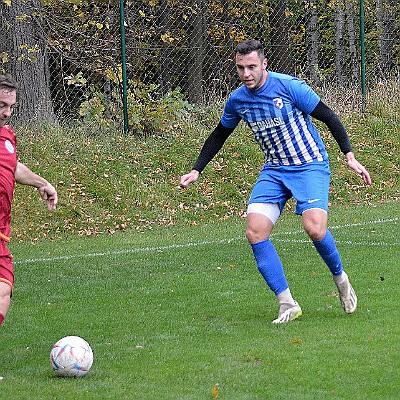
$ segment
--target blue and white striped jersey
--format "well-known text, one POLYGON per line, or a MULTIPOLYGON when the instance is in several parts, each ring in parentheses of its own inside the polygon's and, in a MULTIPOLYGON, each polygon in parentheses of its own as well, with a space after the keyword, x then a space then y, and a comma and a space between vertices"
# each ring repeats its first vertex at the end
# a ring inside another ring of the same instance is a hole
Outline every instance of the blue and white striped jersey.
POLYGON ((235 90, 228 99, 221 120, 222 125, 228 128, 235 128, 242 119, 247 123, 265 155, 266 164, 275 165, 300 165, 315 161, 327 161, 328 157, 325 147, 321 138, 309 115, 313 111, 320 100, 319 96, 303 81, 291 76, 274 72, 268 70, 268 76, 264 85, 256 91, 251 91, 244 85, 235 90))

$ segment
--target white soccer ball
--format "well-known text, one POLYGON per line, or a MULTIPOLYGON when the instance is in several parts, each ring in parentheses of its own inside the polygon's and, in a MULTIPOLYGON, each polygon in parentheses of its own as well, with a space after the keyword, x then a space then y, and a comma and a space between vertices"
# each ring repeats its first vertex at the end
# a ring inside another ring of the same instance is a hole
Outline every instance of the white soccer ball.
POLYGON ((51 365, 57 376, 64 377, 81 377, 87 374, 93 363, 93 353, 91 347, 83 338, 76 336, 68 336, 61 339, 55 343, 50 353, 50 357, 51 365))

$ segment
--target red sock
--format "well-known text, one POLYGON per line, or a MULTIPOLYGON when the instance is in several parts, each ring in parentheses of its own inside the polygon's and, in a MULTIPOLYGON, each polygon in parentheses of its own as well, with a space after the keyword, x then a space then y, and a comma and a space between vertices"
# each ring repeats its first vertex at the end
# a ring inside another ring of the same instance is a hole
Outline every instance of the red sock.
POLYGON ((1 326, 4 320, 4 318, 3 314, 0 313, 0 326, 1 326))

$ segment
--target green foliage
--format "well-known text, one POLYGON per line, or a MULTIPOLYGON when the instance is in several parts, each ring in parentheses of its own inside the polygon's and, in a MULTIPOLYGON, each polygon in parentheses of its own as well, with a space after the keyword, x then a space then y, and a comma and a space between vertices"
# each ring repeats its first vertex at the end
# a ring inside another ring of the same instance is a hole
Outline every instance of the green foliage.
MULTIPOLYGON (((157 93, 158 85, 151 84, 147 85, 140 82, 130 81, 127 93, 128 123, 130 131, 137 136, 148 136, 156 133, 160 134, 170 129, 171 124, 186 111, 193 110, 193 107, 184 99, 179 87, 162 96, 157 93)), ((122 117, 122 113, 118 112, 121 102, 121 98, 120 93, 114 91, 110 98, 91 87, 91 93, 88 99, 81 104, 79 113, 83 118, 84 124, 106 127, 110 128, 117 124, 123 125, 122 117)))
MULTIPOLYGON (((108 108, 106 108, 106 101, 104 94, 97 91, 91 88, 91 96, 80 105, 79 114, 83 119, 84 124, 95 124, 95 126, 104 126, 108 127, 112 125, 112 121, 108 112, 108 108)), ((113 110, 116 107, 112 107, 113 110)))
MULTIPOLYGON (((178 189, 179 177, 191 169, 206 138, 218 122, 221 109, 221 103, 192 113, 186 112, 184 116, 171 118, 178 106, 159 106, 163 113, 170 113, 169 127, 160 134, 151 134, 146 137, 126 136, 112 128, 105 127, 95 135, 89 133, 94 130, 83 125, 58 127, 40 126, 16 129, 19 142, 19 156, 23 162, 55 184, 60 196, 58 211, 49 214, 35 191, 28 187, 17 185, 15 195, 12 240, 34 240, 44 237, 51 239, 79 236, 96 235, 134 230, 143 231, 159 226, 178 225, 196 225, 243 216, 249 195, 263 163, 263 157, 248 128, 242 123, 229 138, 220 152, 205 170, 198 181, 186 190, 178 189)), ((398 96, 394 90, 383 96, 381 87, 368 95, 370 107, 364 115, 353 111, 350 104, 339 109, 341 118, 348 131, 358 160, 369 169, 373 182, 372 187, 365 187, 357 175, 349 170, 335 141, 325 126, 318 124, 330 156, 332 172, 331 181, 331 206, 355 204, 375 205, 400 199, 398 154, 400 134, 398 96), (392 101, 385 100, 385 96, 391 97, 392 101)), ((328 104, 335 104, 330 90, 331 98, 324 97, 328 104)), ((144 119, 144 105, 141 112, 144 119)))
POLYGON ((154 84, 146 85, 140 82, 132 81, 129 84, 127 100, 128 104, 129 127, 133 132, 142 136, 148 136, 155 133, 161 133, 168 130, 173 121, 185 111, 194 109, 187 101, 185 101, 179 87, 160 97, 157 93, 159 86, 154 84))

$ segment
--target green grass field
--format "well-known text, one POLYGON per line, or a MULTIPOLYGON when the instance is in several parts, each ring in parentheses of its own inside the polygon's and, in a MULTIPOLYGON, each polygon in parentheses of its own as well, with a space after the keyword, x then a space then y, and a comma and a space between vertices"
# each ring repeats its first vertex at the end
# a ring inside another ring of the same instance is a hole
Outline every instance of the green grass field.
POLYGON ((12 247, 16 271, 16 282, 11 309, 0 332, 0 399, 7 399, 191 399, 213 399, 212 389, 217 383, 220 389, 218 399, 234 400, 239 399, 398 399, 400 391, 399 378, 400 327, 397 307, 400 299, 398 284, 400 280, 399 202, 391 202, 374 207, 356 206, 331 208, 330 227, 337 241, 345 267, 359 296, 358 312, 350 316, 343 312, 329 273, 303 232, 299 218, 286 212, 276 228, 273 239, 284 263, 293 294, 303 308, 303 318, 292 323, 278 326, 269 323, 278 314, 276 301, 263 282, 244 236, 244 219, 231 219, 206 225, 161 227, 143 232, 118 232, 114 235, 32 243, 14 243, 12 247), (81 335, 92 345, 95 363, 88 375, 80 379, 61 379, 54 376, 49 363, 49 353, 54 342, 66 335, 81 335))

